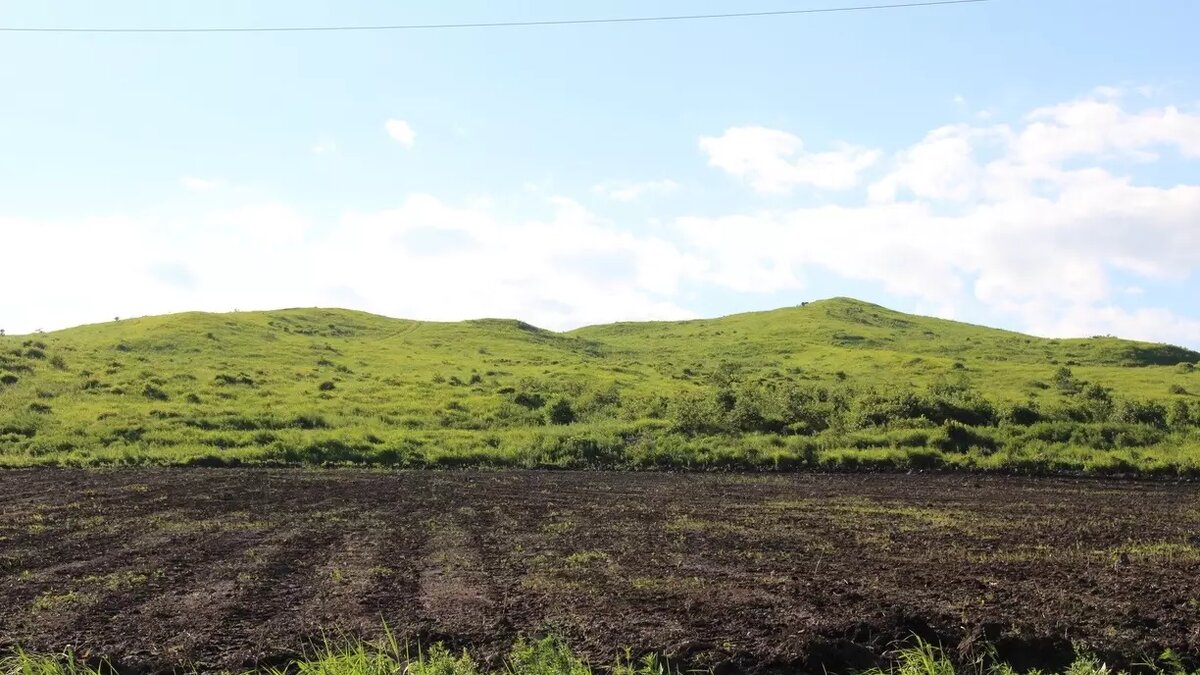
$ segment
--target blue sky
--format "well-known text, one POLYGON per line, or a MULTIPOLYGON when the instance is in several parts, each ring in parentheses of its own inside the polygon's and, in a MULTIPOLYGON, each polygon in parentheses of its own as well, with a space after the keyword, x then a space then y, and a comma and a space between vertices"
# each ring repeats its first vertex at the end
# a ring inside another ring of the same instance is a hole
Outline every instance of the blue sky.
MULTIPOLYGON (((1200 346, 1200 54, 1193 43, 1200 5, 1166 0, 1115 2, 996 0, 981 4, 854 13, 648 24, 364 33, 129 35, 3 34, 0 40, 0 234, 6 243, 0 274, 0 326, 13 333, 151 313, 339 304, 393 316, 434 319, 512 316, 557 329, 611 320, 711 316, 843 294, 911 310, 1049 335, 1117 334, 1200 346)), ((395 2, 0 2, 0 26, 230 26, 472 22, 829 7, 853 2, 395 2)))

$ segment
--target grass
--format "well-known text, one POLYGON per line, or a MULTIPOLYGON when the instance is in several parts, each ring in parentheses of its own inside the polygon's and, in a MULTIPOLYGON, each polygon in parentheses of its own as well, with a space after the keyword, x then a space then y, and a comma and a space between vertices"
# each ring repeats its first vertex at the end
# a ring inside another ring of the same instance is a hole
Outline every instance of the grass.
POLYGON ((695 321, 611 324, 557 334, 514 321, 492 319, 454 323, 414 322, 343 310, 306 309, 220 314, 191 313, 117 321, 44 334, 0 337, 0 467, 40 466, 296 464, 412 467, 536 467, 832 469, 963 469, 1200 475, 1200 401, 1196 351, 1106 337, 1059 341, 907 314, 837 297, 786 309, 695 321))
MULTIPOLYGON (((500 669, 490 670, 478 664, 467 651, 455 653, 437 643, 427 650, 411 649, 390 637, 381 648, 360 642, 339 644, 327 642, 315 650, 311 657, 294 661, 286 666, 250 672, 256 675, 424 675, 592 675, 595 671, 615 675, 682 675, 680 671, 658 656, 650 655, 636 659, 629 655, 606 667, 595 669, 574 654, 561 640, 551 637, 535 640, 519 640, 512 648, 500 669)), ((115 670, 108 661, 84 662, 70 652, 54 655, 35 654, 19 651, 0 660, 0 675, 111 675, 115 670)))
MULTIPOLYGON (((595 668, 578 657, 559 639, 548 637, 540 640, 516 642, 500 669, 491 670, 477 663, 467 651, 452 652, 439 644, 425 651, 411 650, 391 639, 381 649, 360 642, 341 645, 326 643, 309 658, 298 660, 285 667, 254 671, 263 675, 389 675, 551 675, 679 675, 703 671, 683 671, 655 654, 634 658, 629 654, 607 667, 595 668)), ((1017 675, 1010 665, 981 658, 969 664, 956 664, 940 648, 918 639, 914 645, 897 651, 892 667, 864 671, 859 675, 1017 675)), ((18 651, 11 656, 0 660, 0 675, 109 675, 113 670, 108 662, 85 663, 69 652, 57 655, 41 655, 18 651)), ((1124 671, 1112 669, 1093 657, 1079 656, 1061 675, 1124 675, 1124 671)), ((1174 654, 1165 653, 1152 663, 1141 664, 1142 671, 1160 675, 1192 675, 1174 654)), ((1034 669, 1026 675, 1054 675, 1034 669)))

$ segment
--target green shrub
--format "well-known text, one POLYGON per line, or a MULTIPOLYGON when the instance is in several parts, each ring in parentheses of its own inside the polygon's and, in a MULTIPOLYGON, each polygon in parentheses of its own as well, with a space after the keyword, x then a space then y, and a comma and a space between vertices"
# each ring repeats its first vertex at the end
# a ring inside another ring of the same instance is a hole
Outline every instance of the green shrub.
POLYGON ((528 409, 537 409, 541 408, 546 404, 546 400, 541 394, 524 392, 521 392, 514 395, 513 402, 528 409))
POLYGON ((1124 400, 1116 410, 1115 420, 1128 424, 1142 424, 1164 429, 1167 425, 1167 411, 1163 405, 1155 401, 1146 401, 1124 400))
POLYGON ((1172 401, 1167 416, 1167 423, 1171 429, 1177 429, 1194 425, 1196 422, 1196 418, 1192 413, 1191 409, 1187 402, 1183 400, 1177 399, 1172 401))
POLYGON ((1058 369, 1054 374, 1053 379, 1054 384, 1062 393, 1070 395, 1076 394, 1082 389, 1083 383, 1075 378, 1072 371, 1069 367, 1063 366, 1058 369))
POLYGON ((1042 416, 1039 408, 1036 402, 1031 400, 1025 403, 1012 404, 1004 413, 1004 418, 1008 423, 1024 426, 1030 426, 1042 420, 1042 416))
POLYGON ((235 385, 254 386, 254 380, 244 374, 230 375, 222 373, 217 375, 214 379, 217 384, 231 386, 235 385))
POLYGON ((991 452, 995 450, 997 446, 996 441, 990 436, 983 433, 977 429, 955 422, 949 421, 942 426, 943 436, 935 442, 937 448, 944 451, 962 453, 975 449, 991 452))
POLYGON ((723 412, 716 407, 711 396, 698 393, 691 393, 676 397, 669 406, 668 416, 672 422, 672 429, 677 432, 690 435, 718 433, 724 429, 723 412))
POLYGON ((165 391, 151 384, 146 384, 142 391, 142 395, 148 399, 162 401, 168 400, 169 396, 165 391))
POLYGON ((550 408, 547 415, 548 420, 551 424, 562 425, 570 424, 576 422, 576 414, 570 402, 566 399, 558 399, 550 408))

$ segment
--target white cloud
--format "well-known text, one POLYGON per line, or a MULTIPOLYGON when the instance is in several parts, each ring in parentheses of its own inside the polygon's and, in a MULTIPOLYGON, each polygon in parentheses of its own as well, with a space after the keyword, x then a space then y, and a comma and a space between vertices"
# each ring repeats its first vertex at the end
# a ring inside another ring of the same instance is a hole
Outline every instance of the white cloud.
POLYGON ((869 196, 873 202, 893 202, 901 190, 907 190, 918 197, 940 200, 963 201, 973 197, 980 178, 974 155, 980 133, 964 124, 939 128, 929 133, 921 142, 898 154, 895 168, 885 177, 869 186, 869 196))
POLYGON ((593 192, 619 202, 631 202, 649 194, 667 194, 675 191, 680 187, 677 182, 669 179, 640 182, 610 181, 598 184, 593 187, 593 192))
MULTIPOLYGON (((882 283, 887 290, 951 312, 957 304, 976 303, 1011 315, 1031 330, 1055 335, 1112 332, 1200 343, 1196 322, 1156 310, 1125 312, 1111 308, 1110 299, 1123 288, 1114 284, 1113 271, 1145 278, 1181 280, 1200 266, 1200 184, 1154 187, 1105 170, 1104 163, 1118 157, 1153 158, 1153 148, 1176 148, 1186 157, 1199 156, 1200 118, 1171 108, 1128 111, 1102 91, 1103 96, 1035 110, 1019 127, 957 125, 936 129, 916 144, 895 154, 887 173, 870 185, 868 204, 770 211, 714 218, 681 218, 674 225, 708 263, 709 281, 734 288, 773 291, 803 288, 805 274, 821 268, 841 277, 882 283)), ((787 147, 790 135, 772 132, 772 147, 787 147)))
POLYGON ((389 119, 384 125, 384 129, 391 138, 403 145, 407 147, 412 147, 415 139, 415 133, 411 127, 406 121, 399 119, 389 119))
POLYGON ((801 138, 784 131, 760 127, 732 127, 717 137, 702 137, 699 142, 700 149, 708 155, 708 164, 744 181, 761 193, 782 193, 800 185, 809 185, 819 188, 833 190, 847 189, 856 185, 862 172, 876 163, 880 156, 880 151, 842 144, 829 151, 818 153, 805 152, 801 138))
POLYGON ((1091 306, 1076 306, 1050 312, 1035 310, 1030 311, 1028 325, 1030 330, 1039 334, 1055 336, 1077 336, 1114 335, 1126 338, 1181 344, 1200 345, 1200 320, 1180 316, 1164 308, 1142 308, 1130 310, 1106 304, 1091 306))
POLYGON ((0 313, 12 333, 129 316, 199 309, 221 311, 353 303, 359 309, 412 318, 450 320, 488 316, 516 317, 553 329, 625 319, 690 318, 695 314, 676 303, 681 283, 699 276, 701 263, 662 238, 621 229, 567 198, 552 198, 548 218, 526 220, 502 219, 488 206, 453 206, 429 195, 409 195, 393 210, 345 213, 331 220, 316 220, 282 203, 249 203, 235 208, 157 217, 90 219, 48 222, 0 218, 0 229, 15 250, 56 251, 54 257, 23 256, 0 268, 0 283, 11 285, 24 278, 42 278, 37 295, 9 294, 0 297, 0 313))
POLYGON ((331 139, 323 139, 311 146, 311 152, 314 154, 331 154, 337 151, 338 146, 335 140, 331 139))
POLYGON ((219 189, 225 186, 225 182, 218 179, 208 179, 190 176, 186 176, 180 179, 180 183, 186 190, 201 192, 219 189))
POLYGON ((1078 156, 1095 156, 1114 155, 1149 161, 1157 158, 1156 149, 1173 148, 1188 157, 1200 157, 1200 115, 1183 112, 1173 106, 1130 113, 1123 109, 1119 101, 1108 96, 1106 91, 1106 97, 1078 100, 1037 109, 1027 116, 1028 123, 1016 140, 1014 151, 1019 160, 1030 162, 1059 162, 1078 156))

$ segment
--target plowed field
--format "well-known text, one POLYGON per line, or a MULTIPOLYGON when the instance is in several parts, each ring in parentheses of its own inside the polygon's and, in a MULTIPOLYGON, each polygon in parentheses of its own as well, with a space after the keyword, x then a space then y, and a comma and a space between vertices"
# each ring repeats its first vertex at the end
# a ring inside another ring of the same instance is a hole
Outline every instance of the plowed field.
POLYGON ((835 671, 875 664, 900 639, 920 634, 964 655, 991 644, 1016 665, 1059 665, 1077 644, 1121 664, 1167 649, 1200 656, 1200 489, 1196 485, 1122 481, 928 475, 804 475, 772 476, 581 472, 414 472, 218 469, 37 470, 0 472, 0 646, 106 656, 130 671, 235 668, 284 661, 323 637, 378 636, 385 624, 400 637, 468 647, 485 659, 499 657, 518 634, 558 633, 593 663, 607 663, 624 648, 665 653, 681 664, 744 672, 803 668, 835 671))

